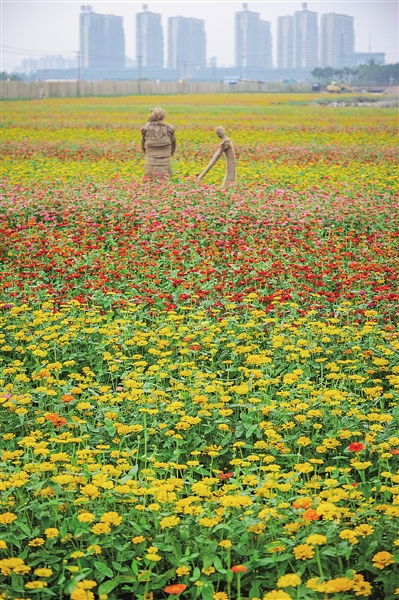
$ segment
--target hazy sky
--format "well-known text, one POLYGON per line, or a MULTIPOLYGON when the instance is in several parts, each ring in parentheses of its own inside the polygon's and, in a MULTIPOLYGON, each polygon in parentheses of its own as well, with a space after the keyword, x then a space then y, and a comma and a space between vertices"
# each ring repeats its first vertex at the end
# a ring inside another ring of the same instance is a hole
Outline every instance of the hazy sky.
MULTIPOLYGON (((143 0, 115 0, 111 1, 91 0, 1 0, 1 45, 1 70, 10 70, 21 63, 22 59, 30 57, 35 58, 49 54, 60 54, 72 57, 79 48, 79 15, 82 4, 90 4, 95 12, 123 16, 126 45, 126 55, 135 59, 135 14, 142 10, 143 0)), ((353 16, 355 27, 355 52, 368 52, 371 37, 371 51, 386 52, 386 63, 398 62, 398 0, 324 0, 310 1, 307 8, 320 14, 334 12, 353 16)), ((217 1, 202 0, 164 1, 147 1, 149 11, 162 13, 165 42, 165 56, 167 51, 166 28, 168 17, 177 15, 204 19, 207 37, 207 57, 216 56, 218 66, 234 65, 234 13, 242 8, 242 1, 221 0, 217 1)), ((273 62, 276 64, 277 16, 292 14, 301 8, 302 3, 289 0, 248 0, 249 9, 260 13, 262 19, 272 21, 273 51, 273 62)))

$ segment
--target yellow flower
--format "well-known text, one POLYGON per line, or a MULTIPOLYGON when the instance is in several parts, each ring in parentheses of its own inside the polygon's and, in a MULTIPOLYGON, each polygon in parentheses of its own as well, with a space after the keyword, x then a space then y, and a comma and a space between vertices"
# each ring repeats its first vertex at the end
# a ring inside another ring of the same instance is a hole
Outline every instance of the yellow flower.
POLYGON ((181 577, 190 573, 190 568, 186 566, 181 566, 183 567, 179 567, 176 569, 176 573, 178 577, 181 577))
POLYGON ((84 554, 86 553, 76 550, 78 551, 75 551, 70 554, 70 558, 74 559, 76 558, 80 558, 86 555, 84 554))
POLYGON ((174 527, 180 522, 180 518, 175 516, 171 516, 169 517, 165 517, 160 521, 160 525, 161 529, 173 528, 174 527))
POLYGON ((160 561, 162 557, 157 554, 153 553, 147 553, 145 556, 146 559, 155 562, 160 561))
POLYGON ((347 577, 340 577, 333 579, 329 580, 323 584, 322 583, 323 592, 329 593, 333 593, 349 591, 353 588, 354 580, 347 577))
POLYGON ((222 548, 230 549, 232 546, 232 542, 229 540, 221 540, 223 541, 219 542, 219 546, 224 547, 222 548))
POLYGON ((354 577, 353 591, 354 591, 356 596, 368 596, 372 593, 372 588, 371 584, 365 581, 363 575, 359 574, 355 574, 354 577))
POLYGON ((71 593, 70 596, 71 600, 94 600, 94 595, 91 591, 87 591, 83 589, 79 588, 75 588, 71 593))
POLYGON ((376 568, 383 569, 388 565, 390 564, 394 564, 393 555, 390 553, 385 551, 381 551, 373 556, 372 560, 373 564, 376 568))
POLYGON ((137 537, 133 537, 131 541, 135 544, 138 544, 144 541, 145 541, 146 538, 143 536, 135 536, 137 537))
POLYGON ((92 532, 99 535, 108 533, 112 530, 111 529, 110 525, 107 523, 98 523, 92 526, 91 530, 92 532))
POLYGON ((7 549, 7 544, 5 540, 0 539, 0 549, 7 549))
POLYGON ((50 577, 53 573, 52 569, 43 567, 44 568, 38 568, 34 570, 34 574, 39 577, 50 577))
POLYGON ((22 559, 18 558, 10 558, 6 559, 0 560, 0 570, 3 575, 7 576, 12 573, 21 574, 23 575, 27 573, 31 570, 31 567, 26 565, 22 559))
POLYGON ((340 532, 339 537, 342 539, 347 539, 349 543, 353 544, 357 544, 358 540, 353 530, 345 529, 340 532))
POLYGON ((207 567, 209 568, 202 568, 201 572, 208 576, 215 572, 215 568, 212 566, 207 567))
POLYGON ((43 581, 38 580, 36 581, 27 582, 24 586, 28 589, 42 589, 48 586, 48 583, 43 581))
POLYGON ((224 592, 215 592, 213 595, 213 600, 229 600, 228 595, 224 592))
POLYGON ((311 440, 310 438, 305 436, 302 436, 298 438, 297 443, 299 446, 304 447, 309 446, 307 445, 311 444, 311 440))
POLYGON ((355 469, 360 470, 364 470, 368 468, 368 467, 372 465, 372 462, 368 461, 363 462, 359 461, 351 461, 351 464, 355 469))
POLYGON ((318 534, 314 534, 309 536, 306 538, 306 543, 312 545, 312 546, 317 545, 322 545, 326 543, 327 543, 327 537, 323 535, 318 534))
POLYGON ((309 462, 305 462, 305 463, 298 464, 294 466, 294 469, 299 472, 302 473, 309 473, 313 471, 314 469, 314 467, 309 462))
POLYGON ((263 596, 263 600, 291 600, 291 596, 287 593, 282 590, 274 590, 272 591, 267 593, 263 596))
POLYGON ((90 589, 91 589, 98 585, 97 584, 94 580, 82 580, 76 584, 79 589, 89 590, 90 589))
POLYGON ((320 583, 319 584, 320 578, 318 577, 314 577, 310 579, 309 579, 306 584, 306 588, 310 589, 313 591, 319 591, 320 583))
POLYGON ((4 525, 5 525, 12 523, 15 519, 16 521, 17 517, 14 513, 6 512, 7 513, 0 514, 0 523, 4 525))
POLYGON ((101 523, 105 523, 110 524, 115 526, 120 525, 122 521, 122 518, 117 512, 112 511, 105 513, 100 519, 101 523))
POLYGON ((27 544, 30 546, 35 547, 42 546, 45 542, 46 541, 42 538, 34 538, 27 544))
POLYGON ((371 526, 367 524, 362 524, 354 528, 354 533, 364 538, 365 537, 374 533, 374 528, 371 526))
POLYGON ((314 552, 313 547, 307 544, 303 544, 297 546, 293 548, 294 555, 297 560, 304 560, 308 559, 313 558, 314 554, 314 552))
POLYGON ((95 519, 95 515, 89 512, 83 512, 78 515, 78 521, 81 522, 86 523, 90 523, 94 521, 95 519))
POLYGON ((89 545, 87 548, 87 552, 94 554, 101 554, 102 552, 101 546, 97 545, 99 544, 95 544, 93 545, 89 545))
POLYGON ((278 579, 277 583, 277 587, 281 588, 290 587, 295 587, 301 584, 301 577, 296 574, 285 574, 278 579))
POLYGON ((44 531, 44 532, 47 538, 49 538, 49 539, 57 537, 59 534, 59 530, 56 528, 49 528, 44 531))

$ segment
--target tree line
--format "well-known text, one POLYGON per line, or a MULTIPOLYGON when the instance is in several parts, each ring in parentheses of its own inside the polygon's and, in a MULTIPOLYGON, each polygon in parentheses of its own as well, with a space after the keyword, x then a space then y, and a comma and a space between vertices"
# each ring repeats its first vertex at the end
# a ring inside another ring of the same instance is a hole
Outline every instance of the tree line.
POLYGON ((346 67, 339 69, 328 67, 323 68, 317 67, 312 71, 312 75, 317 82, 321 84, 328 84, 333 80, 354 85, 381 85, 388 86, 399 85, 399 63, 383 65, 378 64, 372 59, 366 64, 353 67, 346 67))

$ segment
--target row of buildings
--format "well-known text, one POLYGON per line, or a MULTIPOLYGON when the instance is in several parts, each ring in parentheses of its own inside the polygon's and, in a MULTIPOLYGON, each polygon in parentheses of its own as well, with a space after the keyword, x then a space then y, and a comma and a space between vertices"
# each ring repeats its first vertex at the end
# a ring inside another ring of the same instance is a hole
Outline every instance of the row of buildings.
POLYGON ((380 63, 384 63, 384 53, 355 53, 354 17, 335 13, 323 14, 319 22, 318 13, 307 9, 307 3, 302 3, 302 9, 291 15, 279 17, 277 25, 277 60, 274 68, 272 45, 271 23, 260 18, 260 13, 249 10, 247 3, 235 15, 235 66, 230 69, 220 69, 214 56, 207 64, 205 21, 197 18, 169 17, 167 25, 167 60, 165 61, 165 42, 161 14, 149 11, 147 5, 143 5, 143 10, 136 14, 136 60, 128 63, 125 56, 125 37, 122 17, 95 13, 89 5, 82 6, 80 16, 80 50, 77 58, 79 75, 88 79, 108 78, 121 79, 142 77, 162 80, 191 79, 203 81, 232 76, 250 79, 276 80, 285 79, 309 80, 313 69, 318 66, 336 68, 349 67, 364 63, 371 58, 380 63))

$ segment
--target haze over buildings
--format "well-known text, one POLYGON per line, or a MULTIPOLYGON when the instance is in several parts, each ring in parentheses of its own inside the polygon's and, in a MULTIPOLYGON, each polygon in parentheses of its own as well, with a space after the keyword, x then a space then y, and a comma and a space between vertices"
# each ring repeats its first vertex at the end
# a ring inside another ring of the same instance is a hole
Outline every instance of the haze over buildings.
MULTIPOLYGON (((83 78, 91 79, 110 78, 121 79, 143 77, 150 79, 174 80, 179 79, 207 80, 229 76, 254 79, 271 80, 294 78, 298 80, 311 80, 311 70, 318 66, 329 66, 336 68, 355 65, 373 58, 380 63, 384 62, 384 53, 355 53, 354 17, 335 13, 321 14, 308 9, 307 3, 302 3, 302 8, 291 15, 279 16, 277 20, 277 52, 273 57, 272 22, 261 18, 260 12, 251 10, 246 2, 241 6, 237 3, 233 33, 221 27, 221 38, 234 34, 235 64, 228 69, 220 69, 215 55, 207 64, 206 20, 193 17, 171 16, 167 22, 167 47, 161 13, 149 11, 147 5, 142 5, 142 11, 135 13, 135 30, 136 50, 135 61, 125 56, 125 29, 127 41, 133 32, 125 25, 123 17, 112 14, 102 14, 95 12, 91 6, 82 5, 79 20, 80 47, 78 64, 83 78)), ((44 67, 33 59, 25 59, 22 72, 27 73, 30 67, 54 72, 53 77, 62 70, 74 71, 71 64, 59 57, 48 57, 44 67)))

